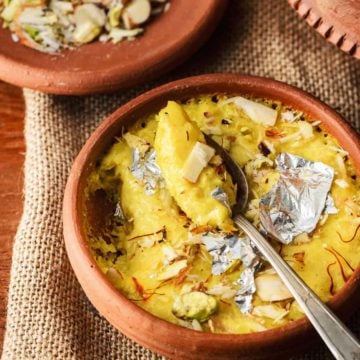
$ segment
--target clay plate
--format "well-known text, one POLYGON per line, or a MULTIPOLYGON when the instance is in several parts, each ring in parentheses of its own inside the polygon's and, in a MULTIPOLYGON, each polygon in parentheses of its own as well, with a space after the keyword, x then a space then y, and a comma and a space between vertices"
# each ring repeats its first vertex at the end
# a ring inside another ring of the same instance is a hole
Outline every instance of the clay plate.
MULTIPOLYGON (((247 76, 214 74, 189 78, 164 85, 136 98, 120 108, 102 123, 88 140, 76 159, 66 186, 63 213, 65 243, 69 258, 76 275, 87 296, 100 313, 116 328, 129 337, 152 350, 176 359, 275 359, 286 358, 300 351, 304 352, 318 338, 307 319, 298 320, 276 329, 245 335, 224 335, 199 332, 174 325, 158 318, 145 311, 129 300, 114 288, 97 266, 89 250, 84 229, 84 213, 88 213, 91 222, 100 230, 106 216, 106 205, 103 198, 97 196, 89 200, 85 198, 84 193, 87 178, 95 163, 104 153, 121 133, 122 128, 130 125, 142 116, 158 111, 166 104, 167 100, 179 100, 204 94, 226 93, 230 95, 241 94, 278 100, 303 111, 313 119, 321 119, 323 128, 335 136, 349 153, 360 173, 360 145, 356 134, 337 113, 321 102, 310 95, 294 87, 269 79, 247 76)), ((340 316, 349 315, 357 308, 360 297, 360 266, 339 293, 334 296, 329 304, 340 316)))
POLYGON ((157 77, 178 65, 198 49, 208 38, 215 28, 225 9, 227 0, 171 0, 171 5, 168 11, 154 19, 146 26, 144 34, 133 41, 127 41, 114 45, 110 43, 104 44, 96 42, 82 46, 72 51, 66 50, 56 55, 46 54, 12 41, 10 31, 0 27, 0 79, 15 85, 51 93, 68 95, 73 94, 77 95, 111 91, 122 88, 127 88, 157 77))
POLYGON ((300 17, 304 19, 311 26, 326 39, 338 47, 356 58, 360 59, 360 0, 288 0, 289 4, 296 10, 300 17))

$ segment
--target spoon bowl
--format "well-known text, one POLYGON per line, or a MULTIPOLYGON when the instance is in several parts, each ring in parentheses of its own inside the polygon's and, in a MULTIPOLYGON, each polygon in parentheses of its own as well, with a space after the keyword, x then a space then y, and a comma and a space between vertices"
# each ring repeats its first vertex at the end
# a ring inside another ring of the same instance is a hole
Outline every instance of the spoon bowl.
POLYGON ((243 213, 245 210, 247 205, 249 193, 249 188, 247 180, 245 175, 243 171, 231 157, 228 152, 208 135, 204 134, 205 139, 208 145, 212 147, 219 156, 221 157, 225 164, 225 166, 229 173, 232 179, 236 185, 236 203, 232 207, 232 216, 243 213))

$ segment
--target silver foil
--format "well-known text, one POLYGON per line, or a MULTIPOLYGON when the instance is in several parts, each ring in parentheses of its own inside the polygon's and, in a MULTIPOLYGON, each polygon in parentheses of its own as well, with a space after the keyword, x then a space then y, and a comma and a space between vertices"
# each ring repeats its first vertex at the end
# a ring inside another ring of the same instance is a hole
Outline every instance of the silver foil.
POLYGON ((330 190, 334 175, 334 169, 331 167, 320 162, 313 162, 300 157, 287 153, 283 153, 277 156, 275 161, 280 174, 279 180, 265 196, 260 199, 260 217, 261 223, 266 232, 284 244, 288 244, 298 235, 305 232, 309 233, 315 229, 321 215, 325 211, 328 213, 337 213, 333 200, 328 194, 330 190))
POLYGON ((336 214, 338 213, 338 209, 336 207, 333 199, 331 195, 329 193, 326 199, 324 210, 323 212, 326 214, 336 214))
POLYGON ((244 268, 238 280, 234 284, 239 286, 239 289, 236 294, 234 300, 242 313, 247 314, 252 310, 252 298, 253 294, 256 290, 254 276, 257 267, 259 263, 259 258, 251 244, 250 240, 246 237, 239 237, 235 235, 229 235, 225 236, 220 234, 208 233, 202 234, 202 240, 206 247, 212 257, 212 274, 217 275, 224 273, 235 260, 239 260, 243 263, 244 268))
POLYGON ((156 163, 156 154, 155 150, 151 147, 143 156, 138 148, 133 149, 132 163, 130 167, 130 170, 133 175, 144 183, 145 191, 146 195, 151 195, 155 193, 158 187, 163 187, 163 179, 160 168, 156 163))
POLYGON ((223 188, 219 187, 217 187, 211 192, 211 196, 215 199, 217 200, 229 209, 229 210, 231 214, 231 209, 229 200, 228 195, 223 188))
POLYGON ((255 276, 255 266, 251 267, 245 268, 241 274, 239 279, 234 283, 240 287, 236 294, 234 299, 237 305, 242 313, 247 314, 252 310, 252 297, 256 290, 255 281, 254 274, 255 276))
POLYGON ((248 238, 244 237, 239 238, 235 235, 225 235, 211 233, 207 233, 202 236, 202 240, 213 259, 212 264, 212 275, 219 275, 226 271, 233 261, 237 260, 241 260, 244 266, 247 267, 251 266, 258 258, 253 249, 248 238))

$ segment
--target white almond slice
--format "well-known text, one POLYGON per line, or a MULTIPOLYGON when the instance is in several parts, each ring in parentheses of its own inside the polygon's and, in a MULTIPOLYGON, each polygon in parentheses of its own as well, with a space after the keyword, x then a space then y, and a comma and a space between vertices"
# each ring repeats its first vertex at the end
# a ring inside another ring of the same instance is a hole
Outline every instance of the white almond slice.
POLYGON ((303 121, 300 121, 298 124, 300 132, 303 138, 306 139, 312 138, 314 136, 313 133, 313 128, 311 124, 307 122, 303 121))
POLYGON ((233 102, 236 106, 242 109, 254 122, 262 124, 266 126, 274 126, 276 122, 278 114, 277 110, 271 108, 262 104, 252 101, 242 97, 238 96, 239 97, 234 97, 227 100, 227 103, 233 102))
POLYGON ((256 316, 264 317, 269 318, 275 320, 279 320, 286 316, 288 313, 288 311, 278 306, 274 305, 260 305, 262 306, 258 306, 254 307, 252 314, 256 316))
POLYGON ((185 269, 187 266, 187 260, 183 259, 185 260, 182 260, 175 262, 167 267, 163 272, 161 272, 157 278, 157 279, 161 281, 170 279, 175 277, 179 274, 181 270, 185 269))
POLYGON ((196 183, 201 172, 206 166, 215 153, 215 150, 211 147, 205 144, 197 141, 186 161, 183 167, 183 177, 192 183, 196 183))
POLYGON ((199 321, 195 319, 194 318, 191 322, 192 329, 198 331, 203 331, 202 327, 199 321))
POLYGON ((75 20, 76 28, 73 35, 74 41, 80 43, 87 43, 91 41, 99 35, 101 31, 101 29, 105 24, 106 20, 106 16, 104 11, 97 6, 89 3, 90 4, 84 4, 76 7, 74 15, 75 20))
POLYGON ((149 0, 134 0, 124 9, 122 17, 124 24, 127 29, 131 29, 147 21, 150 16, 151 12, 151 6, 149 0))
POLYGON ((47 13, 46 15, 40 7, 29 7, 27 8, 26 8, 22 11, 17 19, 18 23, 22 25, 30 24, 33 26, 37 26, 52 25, 56 23, 57 21, 57 16, 52 12, 47 13))
POLYGON ((284 143, 292 141, 294 141, 294 142, 301 139, 301 132, 299 131, 277 140, 281 143, 284 143))
POLYGON ((53 9, 59 10, 60 11, 64 14, 67 14, 73 11, 74 9, 73 5, 71 2, 63 1, 52 0, 50 4, 50 8, 53 9))
POLYGON ((339 154, 338 153, 335 157, 335 158, 337 165, 338 169, 337 173, 341 175, 342 177, 346 177, 347 172, 346 169, 343 157, 339 154))
POLYGON ((255 279, 256 289, 257 289, 257 293, 261 300, 266 301, 279 301, 291 298, 293 297, 287 288, 280 279, 278 275, 274 274, 264 274, 259 276, 255 279))
POLYGON ((173 247, 169 245, 163 245, 162 250, 164 257, 164 265, 167 265, 177 258, 179 255, 173 247))
POLYGON ((90 22, 85 22, 78 26, 77 26, 73 34, 73 38, 76 43, 82 44, 90 42, 96 38, 100 33, 102 28, 90 22))
POLYGON ((106 16, 104 11, 97 6, 93 4, 89 3, 90 4, 84 4, 76 7, 75 12, 75 19, 76 25, 86 22, 90 22, 98 26, 104 26, 106 21, 106 16))
POLYGON ((311 125, 314 127, 318 126, 322 123, 320 122, 322 121, 319 120, 311 122, 311 125))
POLYGON ((293 122, 297 120, 302 114, 301 113, 297 113, 293 111, 289 110, 285 111, 281 114, 282 121, 283 120, 287 122, 293 122))
POLYGON ((229 286, 220 284, 216 285, 207 291, 206 293, 210 295, 219 296, 223 299, 232 299, 236 294, 237 290, 234 289, 229 286))

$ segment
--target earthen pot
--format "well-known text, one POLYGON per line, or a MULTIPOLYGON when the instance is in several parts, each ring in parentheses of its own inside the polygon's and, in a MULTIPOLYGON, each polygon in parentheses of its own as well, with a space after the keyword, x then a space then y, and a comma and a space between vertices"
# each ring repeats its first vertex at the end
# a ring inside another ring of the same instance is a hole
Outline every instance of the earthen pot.
POLYGON ((144 34, 138 37, 133 41, 126 41, 116 44, 95 42, 81 46, 73 50, 64 50, 59 53, 53 54, 42 53, 12 40, 10 31, 0 27, 0 79, 18 86, 55 94, 76 95, 113 91, 117 89, 129 88, 133 86, 155 78, 172 69, 184 61, 190 56, 209 38, 222 16, 228 0, 173 0, 168 11, 156 17, 146 24, 144 34))
MULTIPOLYGON (((322 121, 323 128, 336 137, 355 163, 356 167, 360 170, 360 147, 357 135, 337 113, 312 96, 294 87, 273 80, 251 76, 214 74, 193 77, 173 82, 157 88, 138 97, 121 107, 104 121, 91 136, 77 157, 74 164, 66 187, 63 212, 65 244, 71 264, 80 283, 91 302, 106 319, 117 329, 140 344, 158 353, 177 359, 231 359, 235 358, 248 359, 288 358, 296 353, 308 349, 318 338, 309 321, 305 318, 287 324, 276 329, 245 335, 225 335, 199 332, 171 324, 148 313, 122 295, 98 268, 88 246, 84 229, 84 214, 88 214, 88 219, 100 230, 106 216, 108 206, 101 194, 89 200, 84 195, 84 189, 88 176, 96 162, 113 143, 116 136, 121 134, 122 128, 130 125, 144 115, 159 111, 170 100, 179 100, 204 94, 225 93, 231 95, 246 95, 277 100, 303 111, 313 119, 322 121)), ((358 307, 360 295, 360 266, 341 290, 332 299, 328 304, 341 316, 350 315, 358 307)))

